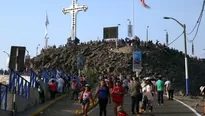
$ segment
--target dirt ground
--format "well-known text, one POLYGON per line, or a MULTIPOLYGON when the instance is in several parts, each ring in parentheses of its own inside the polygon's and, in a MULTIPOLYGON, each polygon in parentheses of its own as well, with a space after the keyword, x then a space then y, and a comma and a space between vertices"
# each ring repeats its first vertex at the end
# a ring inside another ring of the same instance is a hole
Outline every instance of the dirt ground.
POLYGON ((185 103, 190 106, 198 112, 198 113, 203 114, 204 112, 204 108, 203 108, 205 103, 205 99, 202 97, 198 97, 184 96, 175 96, 175 98, 185 103))

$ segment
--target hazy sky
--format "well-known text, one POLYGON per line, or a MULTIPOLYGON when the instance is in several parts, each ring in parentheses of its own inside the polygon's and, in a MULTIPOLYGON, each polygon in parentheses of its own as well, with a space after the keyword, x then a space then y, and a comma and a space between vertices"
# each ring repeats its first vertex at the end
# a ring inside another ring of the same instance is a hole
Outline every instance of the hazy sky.
MULTIPOLYGON (((36 55, 36 48, 39 43, 41 48, 45 46, 44 33, 45 35, 45 15, 47 10, 50 23, 48 27, 49 38, 50 36, 49 45, 55 44, 58 46, 66 43, 69 36, 70 38, 71 28, 71 17, 69 14, 65 16, 62 12, 62 8, 68 8, 71 4, 71 0, 1 0, 0 3, 0 55, 0 67, 6 68, 7 55, 3 51, 10 53, 10 47, 14 45, 19 46, 26 46, 32 57, 36 55)), ((158 39, 161 43, 165 43, 165 34, 164 29, 168 29, 170 41, 176 38, 183 31, 181 27, 175 22, 171 20, 164 20, 163 17, 166 16, 174 17, 182 23, 185 23, 187 26, 187 32, 190 32, 195 24, 200 12, 203 0, 146 0, 147 4, 151 6, 151 9, 147 9, 142 6, 138 0, 135 0, 135 35, 139 36, 141 40, 146 40, 146 28, 149 24, 149 39, 153 40, 154 42, 158 39)), ((77 36, 81 41, 96 40, 98 36, 101 38, 103 37, 103 27, 117 26, 116 25, 121 23, 119 35, 121 39, 127 37, 127 30, 128 18, 132 19, 132 0, 78 0, 80 5, 86 4, 88 6, 88 10, 85 12, 79 12, 77 19, 77 36)), ((205 49, 205 22, 203 18, 200 29, 199 27, 199 32, 195 41, 195 54, 199 57, 205 57, 203 49, 205 49)), ((183 51, 184 49, 183 36, 170 46, 183 51)), ((188 48, 188 53, 191 54, 191 44, 187 42, 188 48)), ((194 34, 194 33, 186 38, 192 39, 194 34)))

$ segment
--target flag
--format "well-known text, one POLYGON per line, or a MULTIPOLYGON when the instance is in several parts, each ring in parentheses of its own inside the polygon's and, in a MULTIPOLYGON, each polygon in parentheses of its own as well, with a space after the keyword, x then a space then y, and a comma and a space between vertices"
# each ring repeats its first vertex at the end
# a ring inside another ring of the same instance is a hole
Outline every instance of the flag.
POLYGON ((145 8, 150 8, 150 6, 148 6, 145 2, 145 0, 140 0, 140 1, 145 8))
POLYGON ((49 25, 48 14, 47 16, 47 12, 46 10, 46 15, 45 28, 45 39, 47 39, 48 33, 47 26, 49 25))
POLYGON ((50 24, 49 23, 47 12, 46 13, 46 20, 45 25, 46 27, 50 24))

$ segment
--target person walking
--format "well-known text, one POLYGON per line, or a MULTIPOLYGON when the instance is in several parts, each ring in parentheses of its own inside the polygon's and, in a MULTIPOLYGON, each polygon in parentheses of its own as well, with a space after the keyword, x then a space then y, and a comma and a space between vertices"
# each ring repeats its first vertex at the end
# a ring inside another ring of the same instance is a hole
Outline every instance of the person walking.
POLYGON ((50 95, 50 99, 55 99, 55 96, 57 92, 57 85, 53 79, 49 84, 49 89, 50 95))
POLYGON ((135 111, 134 110, 136 105, 136 113, 139 114, 139 104, 141 100, 142 96, 142 89, 141 85, 139 81, 139 78, 134 78, 132 82, 130 84, 130 90, 131 100, 132 104, 131 102, 132 106, 131 104, 131 110, 132 114, 135 114, 135 111))
POLYGON ((94 101, 92 96, 91 89, 89 84, 86 84, 85 87, 84 91, 82 91, 80 98, 80 102, 82 106, 83 115, 85 116, 89 116, 86 114, 88 113, 88 109, 90 105, 90 101, 93 105, 94 103, 94 101))
POLYGON ((103 80, 100 81, 100 86, 96 91, 96 93, 94 99, 96 99, 98 97, 100 111, 99 114, 99 116, 102 116, 104 113, 104 116, 107 116, 107 110, 106 110, 108 102, 111 103, 110 93, 109 89, 106 85, 105 81, 103 80))
POLYGON ((116 87, 115 85, 111 93, 112 95, 112 99, 114 103, 114 108, 115 116, 117 116, 117 108, 118 106, 122 106, 123 105, 124 93, 124 89, 121 84, 120 80, 117 80, 116 83, 116 87))
POLYGON ((171 79, 170 84, 169 82, 166 86, 166 90, 168 91, 168 100, 173 100, 174 89, 174 85, 172 84, 174 84, 172 80, 171 79))
POLYGON ((45 102, 45 98, 43 86, 43 81, 42 81, 40 76, 39 76, 36 82, 36 87, 39 93, 40 103, 44 103, 45 102))
POLYGON ((79 90, 79 85, 77 80, 75 79, 77 78, 74 78, 71 85, 72 91, 72 95, 71 99, 73 100, 76 94, 76 99, 75 99, 76 101, 78 96, 79 90))
MULTIPOLYGON (((152 112, 153 108, 153 100, 154 100, 152 92, 153 90, 153 82, 152 84, 151 80, 147 80, 147 84, 146 89, 144 95, 146 96, 147 100, 147 105, 149 109, 149 112, 152 112)), ((145 112, 146 110, 146 105, 145 107, 145 112)))
POLYGON ((158 96, 158 105, 163 105, 164 102, 163 97, 164 86, 164 82, 162 81, 162 77, 159 77, 159 79, 156 83, 156 87, 158 96))

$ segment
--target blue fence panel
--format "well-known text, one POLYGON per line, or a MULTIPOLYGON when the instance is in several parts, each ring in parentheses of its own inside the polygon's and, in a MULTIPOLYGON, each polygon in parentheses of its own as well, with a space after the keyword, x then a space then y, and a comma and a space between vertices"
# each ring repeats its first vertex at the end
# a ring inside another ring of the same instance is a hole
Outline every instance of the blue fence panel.
POLYGON ((57 75, 56 69, 53 69, 49 71, 51 76, 55 78, 56 78, 56 73, 57 75))
POLYGON ((18 72, 12 71, 11 70, 10 79, 9 86, 9 90, 12 92, 17 92, 15 93, 27 99, 31 98, 30 97, 30 89, 31 85, 30 82, 29 82, 25 79, 22 77, 21 76, 18 72))
POLYGON ((31 87, 35 88, 36 86, 36 81, 38 76, 31 68, 30 73, 30 79, 31 87))
POLYGON ((50 76, 48 72, 47 72, 45 68, 43 68, 42 74, 42 78, 44 83, 48 83, 50 78, 50 76))
POLYGON ((7 99, 8 89, 8 85, 3 85, 5 84, 0 83, 0 110, 3 102, 4 104, 4 110, 7 110, 7 99))

